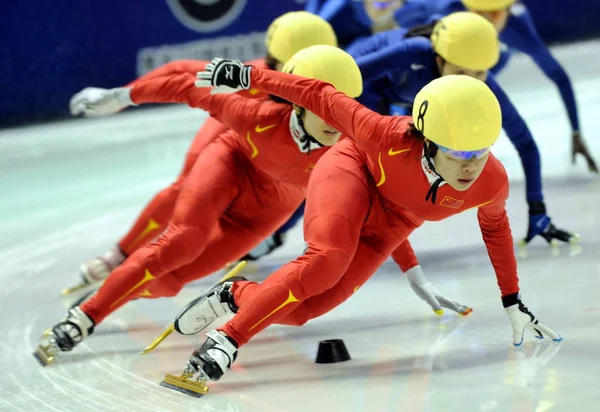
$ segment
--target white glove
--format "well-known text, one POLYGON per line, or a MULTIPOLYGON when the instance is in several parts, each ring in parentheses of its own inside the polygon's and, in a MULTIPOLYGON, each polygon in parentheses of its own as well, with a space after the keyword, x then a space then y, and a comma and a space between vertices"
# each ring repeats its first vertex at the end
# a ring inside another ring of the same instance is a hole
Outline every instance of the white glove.
POLYGON ((461 315, 465 316, 471 313, 474 309, 447 298, 434 288, 430 282, 425 278, 420 265, 417 265, 406 272, 405 274, 415 294, 431 306, 434 312, 438 315, 444 314, 443 307, 454 311, 461 315))
POLYGON ((533 329, 536 333, 536 338, 541 339, 547 336, 555 342, 560 342, 563 338, 557 333, 538 320, 521 301, 519 293, 515 293, 502 298, 503 305, 507 314, 508 314, 513 330, 513 342, 514 346, 518 346, 522 345, 524 333, 526 329, 533 329))
POLYGON ((206 65, 205 70, 197 73, 196 77, 199 79, 195 81, 195 86, 199 88, 206 87, 213 87, 210 94, 225 93, 234 93, 242 90, 246 90, 250 89, 250 74, 252 67, 244 65, 241 61, 228 59, 214 58, 210 64, 206 65))
POLYGON ((130 97, 130 88, 125 88, 103 89, 102 88, 88 87, 79 92, 72 97, 69 104, 71 113, 74 117, 80 114, 91 117, 96 116, 102 116, 116 113, 129 106, 135 106, 130 97))

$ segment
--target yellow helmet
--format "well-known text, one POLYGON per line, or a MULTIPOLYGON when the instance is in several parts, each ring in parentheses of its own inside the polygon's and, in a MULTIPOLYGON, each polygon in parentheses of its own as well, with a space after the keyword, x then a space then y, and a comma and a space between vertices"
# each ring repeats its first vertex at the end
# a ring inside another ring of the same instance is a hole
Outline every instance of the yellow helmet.
POLYGON ((362 78, 360 70, 352 57, 347 53, 341 49, 333 46, 321 45, 315 45, 303 49, 292 56, 284 66, 282 71, 286 73, 292 73, 301 76, 320 80, 331 84, 339 91, 353 98, 360 96, 362 92, 362 78))
POLYGON ((462 0, 463 4, 470 10, 485 11, 496 11, 505 9, 509 7, 517 1, 515 0, 462 0))
POLYGON ((461 151, 474 151, 488 148, 494 144, 498 138, 502 127, 502 119, 500 106, 495 95, 484 82, 465 75, 447 75, 434 80, 421 89, 415 98, 413 109, 413 118, 416 128, 429 140, 438 145, 449 149, 461 151))
POLYGON ((500 50, 497 32, 492 24, 484 18, 474 13, 466 12, 457 12, 444 17, 434 26, 431 39, 435 52, 445 60, 457 66, 472 70, 487 70, 493 67, 498 61, 500 54, 500 50))
POLYGON ((284 63, 288 61, 295 53, 307 47, 314 45, 321 45, 338 46, 337 39, 332 27, 329 23, 317 15, 303 11, 297 11, 284 14, 273 21, 266 32, 265 43, 268 53, 277 60, 284 63))

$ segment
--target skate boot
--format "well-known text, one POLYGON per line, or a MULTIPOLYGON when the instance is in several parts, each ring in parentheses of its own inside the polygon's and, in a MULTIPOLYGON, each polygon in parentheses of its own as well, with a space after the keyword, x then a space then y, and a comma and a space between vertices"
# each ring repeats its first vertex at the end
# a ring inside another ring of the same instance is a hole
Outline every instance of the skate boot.
POLYGON ((199 398, 208 393, 209 389, 206 384, 207 380, 217 381, 221 378, 225 371, 229 369, 237 356, 237 344, 230 338, 223 333, 216 330, 212 330, 207 333, 207 339, 201 347, 193 352, 185 368, 180 376, 167 374, 160 385, 167 388, 178 391, 187 395, 199 398))
POLYGON ((47 330, 42 336, 41 342, 34 353, 34 357, 44 366, 54 362, 56 355, 60 352, 67 352, 71 350, 89 336, 93 331, 95 324, 78 306, 69 311, 68 316, 52 328, 47 330))
POLYGON ((217 319, 227 315, 235 314, 239 308, 235 304, 231 289, 234 283, 238 281, 245 281, 245 277, 235 276, 228 279, 224 283, 219 283, 202 295, 189 302, 177 315, 174 322, 174 329, 181 334, 188 335, 199 333, 217 319))
POLYGON ((62 291, 62 295, 68 295, 78 291, 86 290, 87 291, 93 287, 99 287, 104 280, 108 277, 110 273, 124 261, 126 257, 119 248, 118 246, 115 246, 105 254, 85 262, 80 266, 81 280, 77 285, 62 291))
POLYGON ((225 371, 229 369, 237 357, 237 344, 229 337, 222 332, 216 330, 212 330, 207 333, 207 338, 201 347, 193 352, 188 362, 188 366, 205 377, 213 381, 217 381, 221 378, 225 371))

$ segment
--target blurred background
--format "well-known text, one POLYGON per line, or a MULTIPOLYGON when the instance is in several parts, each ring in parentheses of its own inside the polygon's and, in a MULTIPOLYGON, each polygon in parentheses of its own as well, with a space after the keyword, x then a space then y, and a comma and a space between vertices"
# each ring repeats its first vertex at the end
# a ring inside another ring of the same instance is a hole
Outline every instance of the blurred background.
MULTIPOLYGON (((304 9, 304 0, 107 0, 98 2, 65 0, 37 0, 5 4, 0 15, 0 35, 2 39, 0 73, 0 127, 4 127, 57 119, 68 116, 68 101, 73 94, 86 86, 113 87, 125 84, 140 75, 169 61, 180 59, 209 59, 216 56, 237 58, 245 60, 264 56, 263 33, 272 20, 287 11, 304 9)), ((600 0, 524 0, 542 37, 550 44, 580 41, 600 36, 600 0)))

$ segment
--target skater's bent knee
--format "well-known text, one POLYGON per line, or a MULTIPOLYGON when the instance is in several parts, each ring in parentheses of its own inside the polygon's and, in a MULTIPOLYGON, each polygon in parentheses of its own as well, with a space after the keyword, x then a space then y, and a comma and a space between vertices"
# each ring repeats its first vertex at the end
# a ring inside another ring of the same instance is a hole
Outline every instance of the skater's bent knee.
POLYGON ((160 246, 158 252, 158 256, 161 263, 171 271, 183 265, 188 264, 195 260, 201 253, 206 242, 207 234, 198 228, 194 227, 170 227, 166 233, 159 240, 160 246))
POLYGON ((307 297, 318 295, 333 287, 339 282, 351 263, 353 255, 345 251, 337 249, 331 249, 323 251, 316 251, 309 248, 301 259, 305 259, 308 264, 305 269, 300 271, 299 281, 301 282, 303 290, 307 297))

